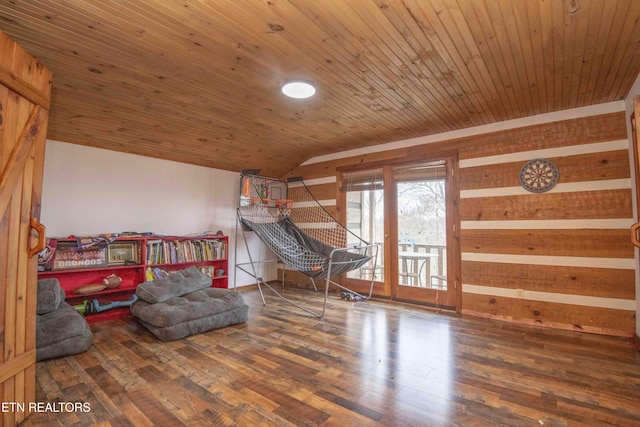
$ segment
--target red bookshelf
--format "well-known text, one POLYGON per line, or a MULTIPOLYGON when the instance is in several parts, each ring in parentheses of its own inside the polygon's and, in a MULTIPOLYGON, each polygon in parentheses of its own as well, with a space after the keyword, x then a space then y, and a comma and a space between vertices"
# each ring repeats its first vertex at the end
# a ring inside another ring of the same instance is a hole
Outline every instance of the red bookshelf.
MULTIPOLYGON (((58 247, 52 270, 38 272, 38 278, 56 277, 66 294, 66 301, 73 306, 96 299, 102 304, 114 301, 127 301, 131 299, 137 286, 151 278, 154 273, 159 274, 169 273, 195 266, 212 275, 212 287, 228 289, 228 236, 213 235, 197 236, 170 236, 120 237, 108 245, 102 253, 99 248, 92 255, 79 260, 73 259, 73 254, 68 254, 65 249, 77 242, 73 239, 56 239, 58 247), (101 284, 102 280, 112 274, 122 278, 122 282, 118 287, 85 294, 78 294, 75 289, 92 284, 101 284), (127 258, 126 266, 123 258, 127 258)), ((130 307, 115 307, 102 312, 86 315, 87 320, 92 323, 130 316, 130 307)))

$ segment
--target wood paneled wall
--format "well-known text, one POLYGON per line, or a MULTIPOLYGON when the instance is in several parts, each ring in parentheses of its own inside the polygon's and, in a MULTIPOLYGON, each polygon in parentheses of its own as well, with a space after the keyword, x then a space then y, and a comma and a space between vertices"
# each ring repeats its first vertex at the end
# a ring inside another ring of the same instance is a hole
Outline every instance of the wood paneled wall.
POLYGON ((462 290, 462 312, 466 314, 567 329, 618 335, 632 335, 635 325, 635 296, 633 251, 628 230, 632 223, 632 202, 626 119, 624 112, 616 112, 519 128, 303 165, 290 172, 288 176, 302 176, 316 196, 330 211, 338 213, 340 208, 336 203, 336 172, 338 168, 418 160, 434 153, 455 150, 459 153, 459 206, 462 290), (529 193, 519 185, 518 174, 525 161, 536 158, 547 158, 556 163, 560 171, 559 183, 550 191, 542 194, 529 193))

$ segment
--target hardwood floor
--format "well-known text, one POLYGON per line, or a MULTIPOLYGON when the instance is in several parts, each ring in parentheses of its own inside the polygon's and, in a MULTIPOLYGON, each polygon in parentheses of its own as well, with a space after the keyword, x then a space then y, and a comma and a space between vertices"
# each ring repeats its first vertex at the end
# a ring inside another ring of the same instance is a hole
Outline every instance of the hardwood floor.
MULTIPOLYGON (((324 320, 307 318, 270 296, 263 308, 257 290, 243 293, 251 309, 247 323, 167 343, 159 341, 130 318, 93 325, 94 344, 86 354, 37 363, 38 402, 87 402, 90 412, 41 412, 31 415, 22 426, 176 426, 271 425, 276 426, 345 425, 430 426, 485 426, 640 425, 640 354, 634 340, 547 329, 429 311, 425 309, 378 302, 351 303, 332 297, 324 320)), ((321 295, 298 289, 284 291, 289 295, 320 304, 321 295)))

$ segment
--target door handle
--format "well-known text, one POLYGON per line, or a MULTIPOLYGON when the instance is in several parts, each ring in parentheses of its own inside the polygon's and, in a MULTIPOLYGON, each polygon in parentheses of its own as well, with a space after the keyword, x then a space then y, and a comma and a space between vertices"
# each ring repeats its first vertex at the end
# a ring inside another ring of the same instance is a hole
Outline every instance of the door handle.
POLYGON ((45 248, 46 232, 46 227, 42 224, 36 218, 32 217, 30 223, 31 228, 35 230, 38 234, 38 240, 37 244, 34 248, 30 249, 28 254, 29 258, 30 258, 37 254, 45 248))
POLYGON ((634 246, 640 247, 640 241, 638 238, 638 229, 640 229, 640 222, 633 224, 630 229, 631 233, 631 241, 634 246))

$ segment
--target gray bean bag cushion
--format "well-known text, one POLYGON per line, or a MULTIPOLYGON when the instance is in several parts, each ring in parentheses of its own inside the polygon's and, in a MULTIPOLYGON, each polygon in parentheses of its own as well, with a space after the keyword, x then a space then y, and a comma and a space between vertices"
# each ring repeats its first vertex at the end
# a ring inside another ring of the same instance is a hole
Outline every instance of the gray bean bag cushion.
POLYGON ((136 295, 141 299, 150 303, 155 303, 164 302, 174 297, 184 295, 211 286, 212 280, 210 277, 204 274, 193 265, 187 269, 175 272, 169 276, 140 284, 136 289, 136 295))
POLYGON ((245 322, 248 317, 248 307, 240 293, 225 289, 211 288, 211 278, 203 274, 194 266, 188 269, 175 273, 171 276, 151 282, 146 282, 138 286, 135 294, 140 298, 131 307, 132 314, 145 327, 158 338, 164 341, 174 340, 235 324, 245 322))
POLYGON ((60 286, 58 280, 53 278, 44 279, 38 280, 37 299, 37 314, 40 315, 55 311, 65 299, 66 295, 64 291, 60 286))
POLYGON ((64 301, 66 296, 57 279, 53 278, 38 280, 36 327, 36 360, 40 361, 47 359, 61 357, 84 352, 91 346, 93 339, 92 333, 84 317, 64 301))

